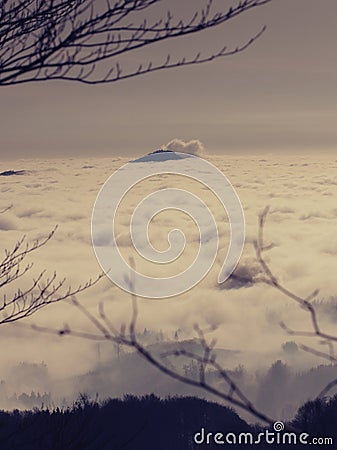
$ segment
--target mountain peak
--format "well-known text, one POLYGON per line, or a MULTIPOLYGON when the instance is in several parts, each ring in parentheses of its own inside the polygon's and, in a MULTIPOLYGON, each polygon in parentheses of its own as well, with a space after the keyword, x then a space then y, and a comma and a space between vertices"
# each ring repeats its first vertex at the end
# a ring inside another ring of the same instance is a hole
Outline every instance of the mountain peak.
POLYGON ((150 162, 160 162, 170 160, 176 160, 183 159, 191 157, 191 155, 186 153, 186 154, 179 153, 169 150, 164 149, 160 149, 155 151, 141 157, 137 159, 132 161, 133 163, 150 162))

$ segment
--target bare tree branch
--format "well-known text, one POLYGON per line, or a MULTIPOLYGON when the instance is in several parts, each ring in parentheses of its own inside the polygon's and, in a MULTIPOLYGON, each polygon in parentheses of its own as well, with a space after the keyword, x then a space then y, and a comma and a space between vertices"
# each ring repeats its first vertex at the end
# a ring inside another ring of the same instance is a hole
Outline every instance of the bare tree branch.
POLYGON ((270 3, 273 0, 242 0, 224 10, 216 11, 212 0, 207 0, 203 9, 192 8, 190 18, 186 20, 175 18, 170 10, 163 16, 156 18, 156 7, 163 2, 159 0, 107 0, 104 4, 90 0, 22 0, 11 2, 3 0, 0 4, 0 86, 13 85, 35 81, 52 80, 63 80, 78 81, 88 84, 107 83, 133 77, 160 70, 202 63, 243 51, 264 33, 265 26, 245 43, 230 49, 225 46, 208 54, 202 55, 197 52, 194 56, 171 60, 170 54, 161 62, 145 61, 136 68, 123 68, 118 58, 125 54, 147 48, 156 43, 190 35, 217 27, 254 8, 270 3))
MULTIPOLYGON (((296 302, 308 315, 310 319, 312 329, 308 330, 294 330, 286 325, 284 322, 280 322, 280 325, 289 335, 305 337, 310 337, 318 340, 318 344, 328 345, 328 352, 319 350, 307 345, 300 344, 299 347, 303 350, 316 356, 321 357, 333 364, 337 364, 337 359, 334 352, 334 345, 337 341, 337 336, 323 331, 320 324, 315 306, 311 302, 317 297, 319 290, 315 290, 306 297, 302 297, 284 287, 276 278, 262 253, 271 248, 271 246, 266 246, 264 242, 264 230, 265 224, 269 210, 267 206, 259 216, 259 225, 258 238, 254 243, 257 258, 264 272, 265 278, 261 280, 270 285, 290 299, 296 302)), ((337 383, 337 379, 332 381, 327 385, 323 389, 318 395, 317 398, 327 394, 337 383)))
POLYGON ((227 371, 216 360, 216 356, 212 350, 214 343, 208 344, 201 330, 197 327, 199 338, 203 351, 202 357, 196 353, 188 351, 182 348, 176 350, 171 353, 162 354, 161 357, 157 357, 143 345, 138 341, 136 328, 138 313, 137 298, 132 294, 132 318, 128 326, 128 333, 126 333, 126 326, 122 325, 120 331, 111 324, 110 320, 105 316, 103 305, 100 305, 100 314, 98 318, 89 312, 79 301, 71 299, 74 306, 94 325, 99 334, 86 333, 71 329, 68 325, 59 329, 53 329, 49 327, 44 327, 19 323, 17 326, 33 329, 40 332, 62 336, 67 335, 96 341, 99 340, 109 341, 116 344, 125 346, 133 349, 154 367, 171 378, 186 384, 203 390, 232 405, 240 408, 250 413, 261 421, 272 424, 276 421, 257 409, 253 403, 245 396, 238 386, 231 378, 227 371), (165 362, 169 356, 179 357, 182 356, 186 357, 191 361, 198 363, 199 367, 199 376, 195 378, 182 374, 174 365, 165 362), (222 379, 227 387, 227 392, 219 387, 214 386, 207 378, 208 372, 208 367, 217 373, 218 377, 222 379))
MULTIPOLYGON (((44 269, 30 284, 30 286, 23 290, 19 289, 13 294, 9 295, 4 293, 0 302, 0 324, 13 323, 30 316, 42 308, 52 303, 71 298, 75 295, 87 289, 97 283, 103 277, 103 273, 94 280, 90 280, 74 289, 68 288, 64 291, 65 279, 58 280, 55 271, 50 278, 46 276, 46 272, 44 269)), ((26 237, 24 236, 19 240, 11 250, 5 250, 5 255, 0 264, 0 289, 5 290, 13 283, 26 274, 33 267, 33 263, 29 263, 25 264, 25 260, 30 254, 46 244, 55 234, 57 226, 46 237, 35 241, 31 244, 25 243, 26 237)))
MULTIPOLYGON (((131 295, 132 312, 130 321, 128 325, 122 324, 119 331, 105 314, 103 302, 99 306, 99 317, 94 315, 73 296, 69 300, 89 321, 98 330, 97 334, 90 333, 73 330, 68 324, 59 329, 21 323, 15 325, 32 329, 40 332, 62 336, 67 335, 96 341, 104 340, 133 349, 153 366, 163 373, 176 380, 188 385, 199 388, 215 396, 219 399, 238 407, 250 413, 261 421, 271 424, 276 421, 257 409, 253 403, 244 394, 239 387, 232 379, 227 370, 222 367, 216 360, 216 356, 213 350, 216 341, 208 343, 202 330, 196 324, 195 329, 197 333, 202 351, 202 355, 180 348, 163 354, 157 357, 140 342, 137 336, 138 302, 135 295, 131 295), (187 357, 189 361, 197 363, 199 367, 199 374, 197 378, 183 374, 172 364, 168 360, 170 356, 178 357, 182 356, 187 357), (208 378, 209 373, 215 373, 225 384, 227 391, 213 384, 208 378)), ((132 259, 129 265, 134 266, 132 259)))

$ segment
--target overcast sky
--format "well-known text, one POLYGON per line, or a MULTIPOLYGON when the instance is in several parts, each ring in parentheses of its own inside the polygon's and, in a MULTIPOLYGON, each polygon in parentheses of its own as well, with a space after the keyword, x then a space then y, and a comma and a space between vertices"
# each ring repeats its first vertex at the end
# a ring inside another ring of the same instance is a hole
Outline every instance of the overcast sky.
MULTIPOLYGON (((303 152, 335 151, 337 139, 337 87, 336 28, 337 4, 336 0, 274 0, 271 4, 254 10, 213 31, 200 34, 192 39, 176 40, 169 45, 156 45, 145 55, 157 61, 165 57, 167 49, 174 54, 175 49, 189 56, 200 50, 217 50, 227 43, 231 46, 243 43, 265 23, 268 27, 266 33, 245 52, 203 65, 165 71, 104 86, 88 86, 66 82, 47 82, 0 88, 0 158, 43 157, 124 154, 140 155, 156 149, 174 138, 199 139, 209 151, 218 153, 303 152)), ((134 53, 135 60, 145 57, 134 53)))

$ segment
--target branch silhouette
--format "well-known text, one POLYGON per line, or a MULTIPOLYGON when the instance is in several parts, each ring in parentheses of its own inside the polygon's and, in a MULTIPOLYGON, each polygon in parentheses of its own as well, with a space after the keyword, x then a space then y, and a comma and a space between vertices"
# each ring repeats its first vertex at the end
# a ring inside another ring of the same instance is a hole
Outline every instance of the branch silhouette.
POLYGON ((16 324, 39 332, 62 336, 67 335, 97 341, 107 341, 133 349, 150 364, 171 378, 191 386, 199 388, 208 393, 212 394, 220 400, 225 401, 250 413, 255 417, 268 424, 273 424, 276 420, 261 412, 245 395, 234 380, 230 376, 228 371, 217 362, 213 349, 215 342, 207 343, 203 332, 196 324, 195 329, 198 335, 202 351, 202 355, 187 350, 182 348, 156 356, 141 343, 137 336, 138 301, 136 295, 131 295, 132 309, 129 325, 122 324, 119 329, 113 325, 110 319, 106 316, 103 303, 100 303, 98 316, 93 315, 74 295, 69 300, 89 321, 97 329, 97 334, 74 330, 68 325, 60 329, 56 329, 36 325, 16 324), (167 359, 171 356, 176 357, 184 356, 198 365, 199 373, 197 378, 184 374, 167 359), (208 368, 213 369, 225 383, 227 390, 214 386, 208 378, 209 373, 208 368))
POLYGON ((219 58, 242 52, 261 36, 265 29, 265 26, 246 42, 231 49, 224 46, 213 52, 203 55, 199 52, 192 56, 175 59, 169 54, 161 62, 145 61, 133 69, 124 67, 119 59, 122 55, 140 51, 157 43, 194 34, 217 27, 254 8, 270 3, 273 0, 241 0, 231 7, 217 11, 213 5, 213 0, 208 0, 202 8, 191 7, 190 18, 186 20, 175 18, 170 10, 162 17, 149 19, 156 16, 156 8, 162 0, 108 0, 101 2, 90 0, 22 0, 15 2, 0 0, 0 86, 13 85, 36 81, 51 80, 62 80, 77 81, 88 84, 110 83, 160 70, 203 63, 219 58))
MULTIPOLYGON (((280 321, 280 326, 290 335, 300 337, 310 337, 317 340, 319 345, 326 345, 329 351, 322 351, 306 345, 300 344, 298 347, 307 352, 331 362, 331 364, 336 364, 337 360, 334 353, 334 346, 337 340, 337 336, 323 331, 318 317, 316 307, 312 303, 319 293, 319 289, 315 290, 306 297, 302 297, 289 290, 279 282, 271 269, 264 256, 264 252, 272 248, 272 245, 265 245, 264 240, 264 229, 270 207, 266 207, 259 216, 259 228, 258 237, 254 244, 257 258, 263 270, 264 278, 259 280, 273 287, 288 298, 296 302, 305 312, 309 316, 311 324, 311 329, 307 330, 295 330, 287 326, 284 322, 280 321)), ((337 385, 337 378, 326 385, 317 396, 317 398, 327 395, 332 388, 337 385)))
MULTIPOLYGON (((90 280, 74 289, 70 287, 64 290, 66 279, 58 279, 56 271, 50 277, 46 276, 46 271, 43 270, 31 281, 30 286, 23 290, 17 289, 14 294, 8 295, 4 293, 0 302, 0 324, 13 323, 30 316, 42 308, 50 304, 71 298, 72 296, 85 290, 97 283, 103 277, 103 273, 94 280, 90 280)), ((53 237, 57 228, 56 226, 46 237, 35 241, 31 243, 26 242, 26 236, 22 237, 11 250, 5 250, 5 256, 0 262, 0 293, 6 291, 10 285, 28 273, 33 266, 33 263, 26 263, 26 259, 29 255, 48 243, 53 237)), ((8 210, 7 207, 3 212, 8 210)))

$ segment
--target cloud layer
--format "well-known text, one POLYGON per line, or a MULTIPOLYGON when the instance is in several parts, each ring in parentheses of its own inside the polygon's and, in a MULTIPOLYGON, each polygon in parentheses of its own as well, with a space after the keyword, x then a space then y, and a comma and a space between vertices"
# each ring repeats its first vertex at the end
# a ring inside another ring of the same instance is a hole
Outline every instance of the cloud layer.
MULTIPOLYGON (((213 268, 201 283, 181 296, 166 300, 139 300, 139 329, 161 330, 169 338, 179 329, 183 337, 192 337, 194 323, 213 331, 208 336, 217 338, 219 346, 229 349, 243 351, 242 364, 249 365, 271 361, 289 337, 279 326, 280 320, 297 329, 310 328, 310 323, 302 310, 270 287, 252 282, 261 275, 252 244, 257 234, 257 216, 266 205, 270 205, 270 213, 267 219, 265 234, 266 242, 275 245, 265 255, 275 274, 282 283, 297 294, 305 296, 317 288, 321 288, 320 299, 336 294, 337 286, 335 274, 337 209, 337 164, 335 160, 316 157, 230 157, 210 156, 206 157, 227 176, 236 189, 242 203, 246 219, 246 245, 234 278, 218 288, 217 277, 227 251, 228 231, 226 212, 219 207, 216 197, 203 186, 186 180, 175 180, 175 187, 191 190, 210 207, 219 226, 220 248, 213 268)), ((59 227, 52 241, 29 256, 35 266, 20 281, 20 288, 29 286, 33 277, 45 268, 50 276, 55 269, 61 279, 66 276, 68 284, 74 287, 101 272, 91 245, 91 213, 97 194, 107 178, 127 161, 121 158, 59 160, 19 160, 9 166, 1 162, 0 170, 26 170, 26 174, 19 177, 0 177, 0 211, 12 204, 12 208, 0 216, 0 247, 10 249, 24 233, 29 241, 45 235, 58 223, 59 227)), ((61 378, 81 374, 97 364, 95 344, 86 341, 66 339, 38 334, 9 326, 1 326, 0 334, 7 339, 6 351, 1 354, 0 368, 8 367, 22 360, 37 362, 45 361, 53 375, 61 378), (65 364, 59 365, 60 357, 65 364)), ((93 313, 97 314, 99 302, 105 302, 106 313, 117 328, 130 319, 130 296, 105 279, 79 297, 85 306, 93 313)), ((180 270, 193 260, 198 240, 197 229, 186 215, 166 216, 164 212, 154 218, 150 234, 153 246, 163 251, 167 246, 167 233, 179 224, 187 236, 186 253, 169 270, 180 270)), ((172 181, 168 175, 139 184, 122 207, 118 230, 122 253, 127 258, 134 251, 130 248, 129 223, 135 205, 152 190, 169 187, 172 181)), ((42 310, 30 319, 31 322, 56 328, 69 324, 75 329, 86 331, 97 331, 77 309, 68 304, 60 303, 42 310)), ((198 153, 202 147, 198 141, 183 142, 175 140, 168 144, 173 150, 198 153)), ((155 276, 162 276, 165 267, 154 267, 137 259, 137 267, 155 276)), ((110 345, 102 343, 102 354, 109 353, 110 345)), ((7 296, 12 295, 17 285, 6 289, 7 296)))

